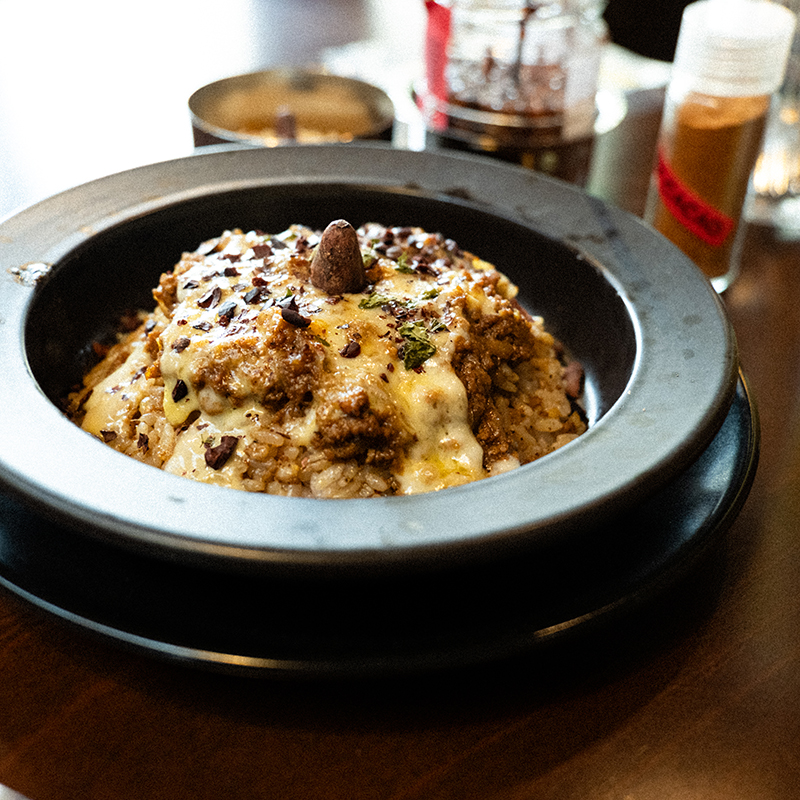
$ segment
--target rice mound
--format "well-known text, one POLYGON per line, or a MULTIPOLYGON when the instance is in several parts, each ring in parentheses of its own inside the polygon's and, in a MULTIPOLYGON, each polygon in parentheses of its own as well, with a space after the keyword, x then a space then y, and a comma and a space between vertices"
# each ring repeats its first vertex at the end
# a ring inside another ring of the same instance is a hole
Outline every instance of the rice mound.
POLYGON ((437 233, 370 223, 356 230, 367 281, 362 292, 327 294, 310 281, 311 261, 323 233, 298 224, 276 235, 232 229, 186 253, 153 291, 157 307, 128 316, 111 347, 95 346, 101 358, 66 401, 66 414, 77 424, 119 452, 176 475, 246 491, 298 497, 357 498, 433 491, 496 475, 538 459, 574 440, 587 429, 579 404, 581 368, 564 362, 563 347, 515 299, 516 287, 494 267, 437 233))

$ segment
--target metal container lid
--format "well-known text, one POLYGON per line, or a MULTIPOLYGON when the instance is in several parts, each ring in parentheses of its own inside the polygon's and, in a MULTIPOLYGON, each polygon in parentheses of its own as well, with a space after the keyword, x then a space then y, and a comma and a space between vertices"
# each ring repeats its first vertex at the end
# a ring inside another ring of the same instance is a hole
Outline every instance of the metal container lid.
POLYGON ((188 101, 196 146, 233 142, 269 146, 292 142, 316 144, 346 142, 356 139, 391 139, 395 108, 388 95, 377 87, 359 80, 302 69, 276 69, 233 76, 205 85, 193 93, 188 101))

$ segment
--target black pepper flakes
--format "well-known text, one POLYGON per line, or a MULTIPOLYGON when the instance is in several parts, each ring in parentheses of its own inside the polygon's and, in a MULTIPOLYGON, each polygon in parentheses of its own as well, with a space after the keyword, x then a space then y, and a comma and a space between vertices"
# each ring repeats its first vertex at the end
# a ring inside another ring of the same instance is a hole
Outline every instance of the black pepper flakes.
POLYGON ((172 346, 172 350, 179 353, 185 351, 190 344, 190 339, 187 337, 181 337, 174 341, 172 346))
POLYGON ((140 434, 137 441, 137 447, 145 452, 147 452, 149 448, 149 437, 145 434, 140 434))
POLYGON ((197 301, 197 305, 202 308, 213 308, 218 304, 221 298, 221 290, 219 286, 215 286, 210 290, 201 298, 197 301))
POLYGON ((183 286, 183 290, 189 290, 198 288, 199 284, 196 280, 188 280, 183 286))
POLYGON ((116 432, 108 430, 101 430, 100 433, 104 443, 108 443, 116 439, 118 434, 116 432))
POLYGON ((183 399, 188 395, 188 388, 186 383, 182 380, 178 379, 172 392, 172 399, 175 403, 179 402, 183 399))
POLYGON ((211 329, 212 326, 210 322, 206 321, 203 321, 191 326, 195 329, 207 332, 211 329))
POLYGON ((214 446, 207 446, 204 456, 207 466, 215 470, 221 469, 227 462, 237 446, 239 439, 233 436, 226 435, 221 437, 220 445, 214 446))

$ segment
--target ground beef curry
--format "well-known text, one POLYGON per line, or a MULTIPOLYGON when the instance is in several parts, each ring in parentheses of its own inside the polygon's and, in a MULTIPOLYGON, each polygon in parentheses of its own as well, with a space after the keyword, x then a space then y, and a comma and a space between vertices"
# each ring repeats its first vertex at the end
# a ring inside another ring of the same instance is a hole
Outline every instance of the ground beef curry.
POLYGON ((138 313, 134 328, 122 334, 85 377, 83 386, 70 395, 66 413, 79 425, 122 453, 174 474, 231 488, 295 496, 349 498, 434 491, 495 475, 537 459, 575 439, 586 427, 576 400, 580 392, 581 369, 564 363, 562 350, 538 318, 532 317, 515 300, 516 288, 497 269, 441 235, 416 228, 366 224, 357 230, 339 219, 320 232, 297 224, 277 234, 232 229, 186 253, 154 290, 155 310, 138 313))

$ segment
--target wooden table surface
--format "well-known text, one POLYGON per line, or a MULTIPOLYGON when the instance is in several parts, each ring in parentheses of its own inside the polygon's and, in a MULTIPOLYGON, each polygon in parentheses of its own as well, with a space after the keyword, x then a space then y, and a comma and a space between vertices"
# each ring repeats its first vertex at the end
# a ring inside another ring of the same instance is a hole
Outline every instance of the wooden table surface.
MULTIPOLYGON (((315 683, 234 678, 193 670, 128 653, 63 626, 0 589, 0 782, 34 800, 249 797, 378 799, 549 798, 561 800, 783 800, 796 796, 800 782, 800 284, 800 242, 782 240, 766 226, 749 230, 739 279, 724 297, 737 334, 744 367, 759 404, 762 432, 761 462, 750 497, 718 550, 680 585, 644 611, 597 635, 582 637, 551 652, 479 669, 399 680, 315 683)), ((32 0, 21 10, 0 3, 0 27, 18 26, 20 43, 0 51, 0 213, 101 173, 177 155, 188 145, 187 119, 171 110, 161 144, 133 139, 114 101, 87 100, 88 87, 66 89, 69 70, 88 78, 87 64, 69 67, 69 53, 91 47, 91 36, 72 27, 70 37, 43 12, 55 6, 32 0), (26 79, 24 55, 55 68, 55 88, 36 70, 26 79), (107 153, 108 137, 125 133, 130 146, 107 153), (89 128, 58 134, 61 126, 80 118, 89 128), (69 109, 68 90, 76 107, 66 117, 50 111, 69 109), (21 120, 18 115, 35 108, 40 116, 21 120), (78 148, 81 163, 70 162, 70 151, 78 148), (43 27, 37 47, 30 30, 43 27)), ((221 43, 214 67, 198 66, 200 81, 294 57, 288 44, 271 50, 265 29, 281 4, 240 2, 229 7, 263 27, 246 39, 242 20, 227 29, 247 55, 221 43)), ((192 36, 176 45, 183 61, 161 90, 160 101, 189 84, 186 60, 210 58, 220 32, 212 6, 195 3, 192 36)), ((109 72, 130 78, 130 60, 136 51, 152 61, 141 70, 151 77, 171 64, 165 51, 148 56, 145 42, 120 48, 106 38, 127 26, 105 20, 96 35, 109 72)), ((374 34, 374 28, 331 24, 307 53, 374 34)), ((386 12, 385 4, 342 2, 332 3, 332 21, 353 8, 359 20, 386 12)), ((128 25, 161 40, 139 16, 128 25)), ((76 7, 102 15, 104 6, 82 0, 76 7)), ((155 3, 141 4, 154 21, 163 13, 155 3)), ((157 136, 150 116, 146 136, 157 136)))

